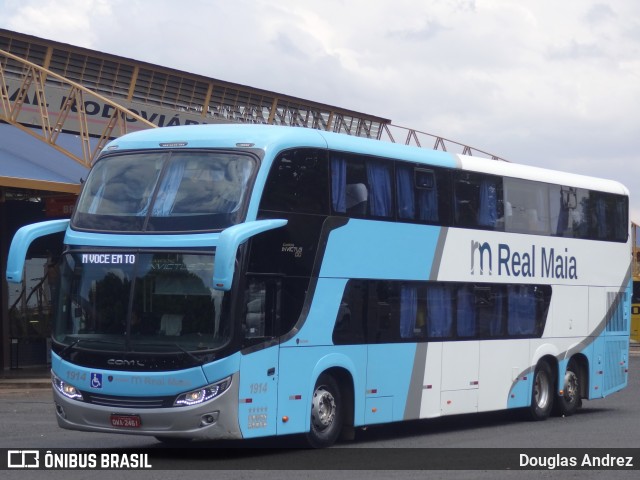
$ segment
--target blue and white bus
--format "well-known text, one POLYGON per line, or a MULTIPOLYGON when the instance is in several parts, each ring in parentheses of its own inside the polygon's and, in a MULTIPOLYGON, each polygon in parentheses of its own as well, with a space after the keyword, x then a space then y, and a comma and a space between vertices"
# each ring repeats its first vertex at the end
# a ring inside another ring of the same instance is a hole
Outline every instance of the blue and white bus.
POLYGON ((154 129, 126 135, 111 142, 93 165, 71 218, 25 226, 13 238, 6 279, 19 283, 29 243, 40 236, 65 232, 52 336, 52 383, 58 424, 68 429, 156 436, 160 440, 248 438, 302 433, 313 447, 328 446, 360 426, 467 413, 520 408, 538 421, 552 414, 571 415, 585 399, 603 398, 627 385, 631 289, 631 247, 627 188, 612 181, 301 128, 241 125, 205 125, 154 129))

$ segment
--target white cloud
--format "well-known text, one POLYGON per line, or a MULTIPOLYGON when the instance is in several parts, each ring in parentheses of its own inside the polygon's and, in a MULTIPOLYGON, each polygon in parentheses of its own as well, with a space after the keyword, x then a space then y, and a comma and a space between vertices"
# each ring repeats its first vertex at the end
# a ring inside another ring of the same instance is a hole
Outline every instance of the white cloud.
MULTIPOLYGON (((640 162, 637 158, 640 125, 640 3, 635 0, 562 0, 424 0, 371 1, 367 0, 281 1, 253 0, 39 0, 1 0, 0 27, 225 80, 389 118, 397 124, 448 137, 515 161, 622 180, 635 192, 640 192, 640 162)), ((633 200, 633 209, 640 221, 640 200, 633 200)))
POLYGON ((16 1, 12 0, 3 2, 3 13, 5 28, 20 32, 27 33, 58 41, 88 48, 95 48, 94 41, 95 36, 92 23, 98 21, 102 18, 109 18, 111 11, 110 2, 106 0, 68 0, 58 1, 54 0, 24 1, 16 1))

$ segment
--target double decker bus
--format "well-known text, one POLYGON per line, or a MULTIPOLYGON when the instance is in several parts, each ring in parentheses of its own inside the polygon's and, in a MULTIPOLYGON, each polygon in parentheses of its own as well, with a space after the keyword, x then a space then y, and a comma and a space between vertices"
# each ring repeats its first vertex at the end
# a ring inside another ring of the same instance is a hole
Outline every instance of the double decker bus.
POLYGON ((538 421, 554 413, 571 416, 585 399, 603 398, 627 385, 632 274, 628 190, 618 182, 308 129, 249 125, 205 125, 154 129, 125 135, 111 142, 92 167, 70 220, 56 220, 22 227, 12 241, 7 270, 7 281, 20 282, 28 245, 37 237, 65 232, 52 334, 52 380, 57 421, 62 428, 154 436, 162 441, 241 438, 301 434, 313 448, 331 446, 342 434, 348 438, 357 427, 465 413, 521 409, 538 421))

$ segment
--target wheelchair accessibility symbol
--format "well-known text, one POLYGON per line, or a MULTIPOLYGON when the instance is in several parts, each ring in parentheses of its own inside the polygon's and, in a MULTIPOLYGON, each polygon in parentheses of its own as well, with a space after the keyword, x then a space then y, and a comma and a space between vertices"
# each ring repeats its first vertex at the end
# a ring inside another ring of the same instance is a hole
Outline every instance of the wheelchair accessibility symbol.
POLYGON ((97 389, 102 388, 102 374, 100 373, 92 372, 91 375, 91 387, 97 389))

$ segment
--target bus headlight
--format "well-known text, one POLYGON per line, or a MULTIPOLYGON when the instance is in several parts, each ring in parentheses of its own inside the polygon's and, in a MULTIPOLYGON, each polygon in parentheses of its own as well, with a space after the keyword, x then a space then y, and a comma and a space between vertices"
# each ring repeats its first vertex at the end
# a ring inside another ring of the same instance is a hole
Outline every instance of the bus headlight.
POLYGON ((83 401, 83 397, 79 390, 74 386, 64 381, 52 373, 52 383, 55 389, 59 392, 64 396, 68 398, 76 400, 83 401))
POLYGON ((208 401, 218 396, 228 389, 231 383, 231 376, 230 376, 222 380, 204 387, 184 393, 178 396, 174 402, 174 406, 188 406, 197 405, 208 401))

